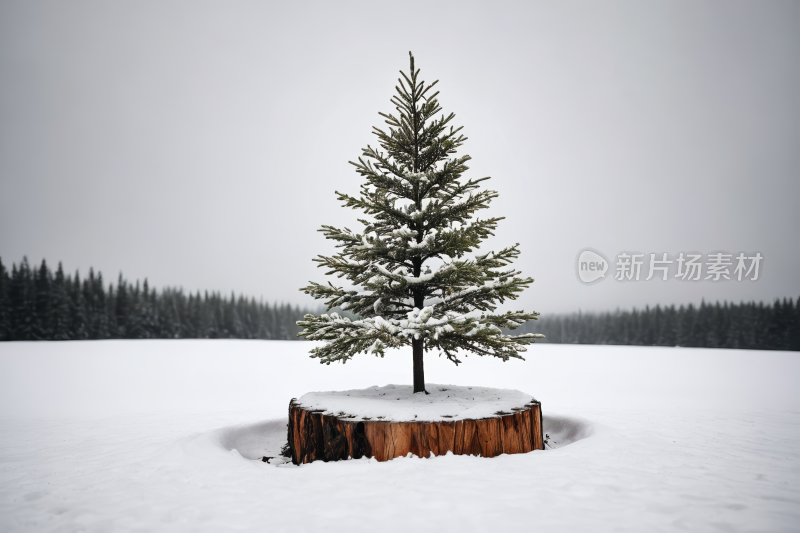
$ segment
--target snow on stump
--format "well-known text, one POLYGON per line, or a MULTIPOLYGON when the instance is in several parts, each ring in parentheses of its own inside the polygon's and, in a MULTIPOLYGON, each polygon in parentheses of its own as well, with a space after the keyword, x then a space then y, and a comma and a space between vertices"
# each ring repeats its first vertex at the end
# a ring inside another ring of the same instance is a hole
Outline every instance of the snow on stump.
POLYGON ((414 393, 411 385, 391 385, 346 391, 312 392, 289 402, 288 442, 294 464, 304 464, 319 460, 330 461, 367 457, 385 461, 410 454, 426 458, 448 453, 492 457, 544 449, 541 404, 532 396, 515 390, 428 384, 427 389, 430 394, 414 393))

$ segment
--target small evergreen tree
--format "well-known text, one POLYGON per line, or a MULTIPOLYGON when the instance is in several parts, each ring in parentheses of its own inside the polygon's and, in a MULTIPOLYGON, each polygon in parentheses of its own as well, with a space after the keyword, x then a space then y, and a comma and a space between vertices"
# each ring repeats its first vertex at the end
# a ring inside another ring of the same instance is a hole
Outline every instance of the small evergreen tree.
POLYGON ((462 181, 469 155, 456 156, 457 149, 467 140, 450 124, 455 114, 436 116, 441 109, 432 84, 421 81, 411 53, 409 74, 402 73, 392 101, 399 115, 382 114, 389 130, 374 129, 382 150, 366 146, 354 167, 365 180, 358 197, 336 192, 344 206, 361 210, 370 218, 358 220, 365 226, 361 233, 323 225, 325 237, 337 242, 342 251, 332 257, 319 256, 315 262, 362 290, 312 283, 301 290, 315 298, 324 300, 329 310, 337 305, 360 315, 356 321, 336 315, 307 316, 297 324, 306 328, 298 334, 312 340, 322 340, 327 342, 311 352, 322 363, 345 362, 361 351, 383 356, 386 348, 412 345, 414 392, 425 392, 423 360, 424 350, 436 350, 458 365, 457 350, 503 359, 520 358, 527 345, 543 335, 527 334, 512 336, 503 334, 501 328, 513 329, 536 317, 538 313, 512 312, 492 314, 497 304, 514 298, 534 280, 516 276, 521 273, 507 266, 519 255, 518 245, 468 258, 468 254, 493 232, 502 217, 471 220, 476 211, 486 209, 498 193, 490 190, 478 191, 480 183, 490 178, 462 181))

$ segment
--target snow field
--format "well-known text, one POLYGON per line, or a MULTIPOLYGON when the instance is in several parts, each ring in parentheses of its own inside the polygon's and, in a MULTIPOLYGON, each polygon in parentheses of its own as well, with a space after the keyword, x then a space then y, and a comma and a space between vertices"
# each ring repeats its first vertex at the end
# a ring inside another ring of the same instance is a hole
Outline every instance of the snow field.
POLYGON ((398 459, 383 464, 367 460, 274 466, 253 459, 274 453, 285 441, 285 415, 289 400, 310 391, 355 389, 411 381, 411 356, 391 353, 382 361, 367 355, 343 365, 323 366, 303 356, 309 343, 254 341, 156 341, 4 343, 0 352, 0 531, 369 531, 472 531, 506 529, 562 531, 797 531, 800 520, 800 393, 794 383, 800 370, 798 354, 786 353, 627 347, 533 345, 525 362, 502 363, 469 356, 459 368, 446 361, 426 357, 427 382, 514 389, 534 395, 543 405, 545 428, 556 449, 490 459, 458 456, 398 459))

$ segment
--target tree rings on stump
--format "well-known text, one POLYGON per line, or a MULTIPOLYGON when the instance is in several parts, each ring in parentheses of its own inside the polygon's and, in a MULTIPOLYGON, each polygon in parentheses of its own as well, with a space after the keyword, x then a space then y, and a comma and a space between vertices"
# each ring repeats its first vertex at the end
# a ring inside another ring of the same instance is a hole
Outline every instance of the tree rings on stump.
POLYGON ((291 401, 289 407, 288 442, 294 464, 368 457, 383 461, 411 454, 421 457, 439 456, 451 452, 456 455, 472 455, 486 457, 527 452, 544 449, 541 403, 529 395, 504 389, 428 384, 429 395, 413 394, 411 386, 391 385, 360 390, 312 393, 291 401))

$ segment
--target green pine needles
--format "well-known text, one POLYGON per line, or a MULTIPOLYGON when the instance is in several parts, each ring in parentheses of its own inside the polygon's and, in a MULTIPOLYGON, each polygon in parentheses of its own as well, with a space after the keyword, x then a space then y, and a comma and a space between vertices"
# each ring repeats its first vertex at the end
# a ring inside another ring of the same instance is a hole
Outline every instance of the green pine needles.
POLYGON ((497 191, 479 190, 479 184, 489 178, 462 180, 470 155, 456 156, 457 150, 467 139, 451 124, 455 114, 435 116, 441 111, 434 85, 420 80, 411 54, 409 75, 403 73, 392 101, 399 115, 381 113, 389 131, 374 128, 381 150, 368 146, 354 165, 365 181, 358 197, 336 192, 344 206, 363 211, 367 218, 358 220, 365 227, 361 233, 325 225, 320 230, 343 251, 331 257, 319 256, 314 260, 340 278, 344 277, 360 291, 314 283, 300 290, 326 303, 329 309, 339 306, 359 315, 356 320, 325 314, 319 317, 308 315, 296 323, 305 329, 298 336, 326 342, 310 353, 322 363, 345 362, 359 352, 384 356, 385 349, 411 345, 414 359, 414 392, 425 391, 422 358, 425 351, 438 352, 459 365, 458 351, 497 357, 505 361, 521 357, 527 346, 542 334, 505 335, 500 328, 514 329, 539 315, 522 311, 492 314, 498 303, 514 299, 534 281, 508 266, 519 254, 518 245, 469 258, 468 254, 493 233, 502 217, 472 220, 477 211, 488 208, 497 191))

